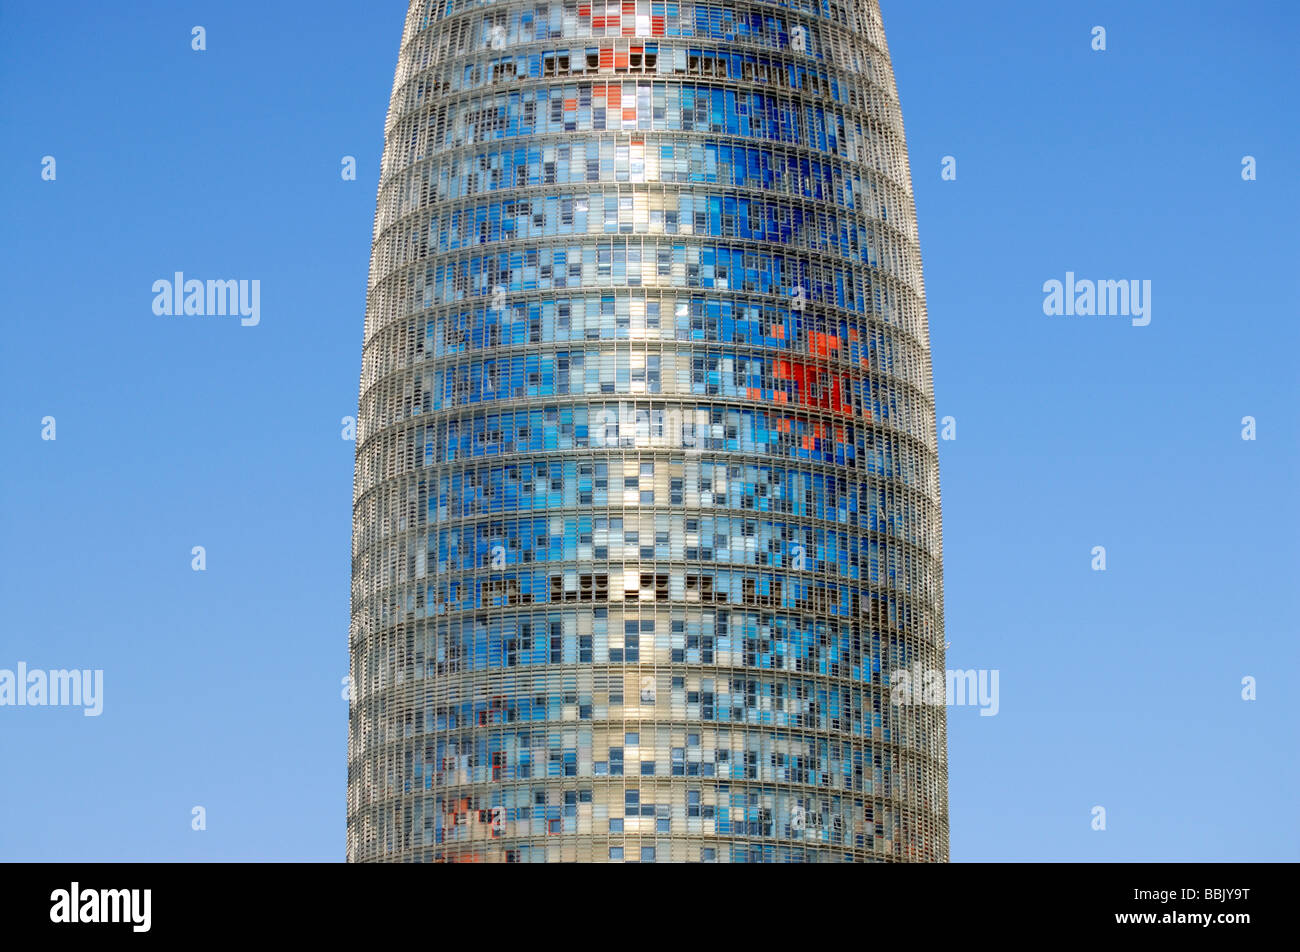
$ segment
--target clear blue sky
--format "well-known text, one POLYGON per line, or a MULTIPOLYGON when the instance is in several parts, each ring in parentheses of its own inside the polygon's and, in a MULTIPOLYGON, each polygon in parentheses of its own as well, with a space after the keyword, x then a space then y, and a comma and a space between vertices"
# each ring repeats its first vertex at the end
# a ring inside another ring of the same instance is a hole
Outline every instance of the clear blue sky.
MULTIPOLYGON (((1000 714, 950 710, 950 792, 953 860, 1298 860, 1297 601, 1300 435, 1297 414, 1298 229, 1297 8, 1274 0, 1170 2, 883 0, 909 137, 929 297, 939 415, 957 418, 957 440, 942 443, 949 666, 1000 670, 1000 714), (1044 316, 1042 283, 1072 270, 1081 277, 1152 280, 1152 323, 1044 316), (1241 181, 1242 156, 1258 158, 1258 182, 1241 181), (957 157, 958 180, 940 181, 942 156, 957 157), (1258 678, 1258 701, 1240 700, 1242 677, 1258 678), (1090 30, 1107 27, 1108 51, 1090 50, 1090 30), (1107 547, 1107 572, 1090 570, 1094 545, 1107 547), (1092 806, 1107 808, 1107 831, 1090 829, 1092 806), (1245 415, 1258 419, 1257 441, 1239 438, 1245 415)), ((356 408, 365 284, 384 117, 404 14, 403 0, 130 4, 7 2, 0 11, 0 252, 4 283, 0 370, 0 667, 104 668, 105 713, 94 719, 70 709, 0 708, 0 859, 341 859, 344 847, 347 638, 352 444, 340 439, 340 419, 356 408), (261 325, 154 316, 152 282, 173 273, 261 280, 261 325), (340 180, 341 156, 357 156, 358 181, 340 180), (207 52, 189 49, 193 25, 207 28, 207 52), (190 571, 194 545, 207 547, 207 572, 190 571), (207 831, 190 830, 192 806, 207 808, 207 831), (42 156, 56 157, 57 180, 41 181, 42 156), (42 417, 56 417, 57 441, 41 440, 42 417)))

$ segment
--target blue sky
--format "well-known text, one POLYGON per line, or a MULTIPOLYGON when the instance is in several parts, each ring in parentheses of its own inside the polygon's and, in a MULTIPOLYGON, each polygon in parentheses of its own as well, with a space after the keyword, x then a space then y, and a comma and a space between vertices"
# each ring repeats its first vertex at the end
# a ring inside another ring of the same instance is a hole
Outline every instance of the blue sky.
MULTIPOLYGON (((1296 412, 1298 157, 1295 50, 1300 16, 1292 4, 1247 0, 1226 13, 1218 3, 883 1, 908 132, 929 296, 938 414, 957 419, 957 439, 941 443, 949 666, 1000 671, 1000 712, 949 711, 953 860, 1300 860, 1297 607, 1300 435, 1296 412), (1070 270, 1082 278, 1151 280, 1152 322, 1043 315, 1043 283, 1070 270), (1107 27, 1107 51, 1089 48, 1094 25, 1107 27), (1258 181, 1241 180, 1244 155, 1257 157, 1258 181), (1240 699, 1244 676, 1258 679, 1258 700, 1240 699), (957 158, 957 180, 940 180, 941 159, 957 158), (1090 569, 1095 545, 1107 547, 1107 571, 1090 569), (1242 417, 1257 418, 1257 440, 1241 439, 1242 417), (1107 830, 1090 829, 1095 805, 1106 807, 1107 830)), ((355 411, 367 264, 384 119, 405 3, 135 2, 130 8, 9 0, 0 12, 0 247, 5 293, 0 365, 0 599, 0 667, 103 668, 104 714, 90 719, 74 709, 0 707, 0 859, 340 859, 343 855, 350 510, 353 444, 340 438, 340 419, 355 411), (154 316, 151 284, 174 273, 261 280, 261 325, 154 316), (342 156, 358 158, 357 181, 340 179, 342 156), (189 49, 193 25, 207 28, 207 51, 189 49), (207 548, 207 572, 190 571, 194 545, 207 548), (191 831, 192 806, 207 808, 207 830, 191 831), (41 440, 43 417, 56 417, 57 440, 41 440), (44 155, 55 156, 57 179, 41 180, 44 155)))

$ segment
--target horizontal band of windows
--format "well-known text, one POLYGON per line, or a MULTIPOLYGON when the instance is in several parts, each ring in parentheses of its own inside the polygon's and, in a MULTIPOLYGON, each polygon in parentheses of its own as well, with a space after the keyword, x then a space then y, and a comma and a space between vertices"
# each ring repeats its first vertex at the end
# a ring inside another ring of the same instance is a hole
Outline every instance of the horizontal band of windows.
POLYGON ((811 253, 786 253, 774 246, 751 247, 702 240, 696 243, 622 236, 564 246, 553 243, 522 242, 484 254, 450 254, 387 271, 371 290, 372 307, 382 314, 388 303, 404 302, 402 318, 415 311, 481 299, 486 307, 503 295, 562 289, 607 295, 623 288, 658 290, 729 292, 767 298, 767 303, 788 307, 798 299, 806 306, 827 307, 871 318, 893 327, 906 327, 918 339, 924 321, 919 288, 871 267, 845 268, 811 253))
POLYGON ((550 38, 583 39, 618 39, 628 36, 709 39, 756 44, 776 50, 789 49, 796 30, 804 30, 806 48, 811 54, 823 49, 816 39, 832 32, 876 55, 883 55, 878 20, 858 20, 853 7, 833 0, 772 0, 760 3, 737 1, 724 4, 654 0, 635 0, 630 9, 626 0, 580 4, 552 2, 495 2, 483 13, 484 0, 450 0, 406 33, 403 45, 411 57, 436 61, 445 57, 550 38))
POLYGON ((550 37, 524 40, 501 51, 490 47, 449 54, 423 69, 399 87, 395 100, 397 112, 405 112, 435 98, 496 86, 584 76, 624 76, 695 77, 784 90, 847 105, 864 96, 874 97, 883 111, 892 107, 887 88, 876 79, 872 68, 864 73, 848 73, 801 50, 775 50, 741 40, 717 46, 693 43, 683 38, 625 38, 576 42, 550 37))
POLYGON ((705 186, 787 196, 861 214, 901 241, 916 239, 911 196, 901 184, 873 169, 796 145, 755 144, 741 140, 649 132, 630 138, 621 133, 577 138, 570 134, 554 135, 503 148, 486 143, 420 159, 381 183, 378 200, 379 237, 383 237, 422 210, 447 202, 511 191, 520 198, 555 195, 556 189, 605 184, 627 187, 656 183, 665 186, 705 186))
MULTIPOLYGON (((384 321, 376 320, 366 341, 366 372, 379 361, 390 362, 405 352, 409 361, 497 346, 524 346, 556 341, 630 341, 635 328, 638 339, 699 343, 715 342, 778 350, 806 349, 824 340, 829 359, 855 344, 874 346, 877 366, 889 370, 896 364, 915 372, 918 364, 928 362, 928 354, 917 335, 924 324, 924 299, 910 286, 891 286, 890 314, 864 313, 805 299, 801 308, 796 297, 748 293, 735 288, 684 291, 674 287, 642 286, 631 288, 566 286, 509 291, 503 284, 490 295, 415 306, 410 288, 396 292, 401 272, 392 272, 371 292, 374 314, 391 313, 384 321), (410 342, 396 352, 380 350, 377 345, 396 336, 410 342), (826 338, 840 338, 838 349, 826 338)), ((414 284, 416 272, 406 268, 406 278, 414 284)))
POLYGON ((804 146, 883 173, 898 181, 907 181, 907 163, 901 124, 895 119, 881 120, 880 105, 834 106, 821 99, 794 94, 775 95, 760 86, 742 90, 730 85, 661 80, 637 82, 635 95, 623 98, 623 83, 581 80, 494 92, 448 96, 397 117, 388 137, 393 141, 406 142, 405 165, 442 152, 484 142, 507 142, 555 133, 644 132, 693 132, 804 146))
POLYGON ((928 493, 937 492, 934 477, 936 454, 925 442, 898 430, 846 419, 805 412, 776 413, 743 403, 735 406, 638 406, 634 403, 604 404, 574 400, 570 405, 552 404, 527 410, 471 413, 449 411, 431 421, 420 417, 366 434, 358 447, 358 486, 366 488, 370 471, 394 478, 402 473, 382 461, 398 456, 426 469, 463 460, 573 451, 604 450, 723 453, 835 465, 894 478, 906 486, 918 486, 928 493))

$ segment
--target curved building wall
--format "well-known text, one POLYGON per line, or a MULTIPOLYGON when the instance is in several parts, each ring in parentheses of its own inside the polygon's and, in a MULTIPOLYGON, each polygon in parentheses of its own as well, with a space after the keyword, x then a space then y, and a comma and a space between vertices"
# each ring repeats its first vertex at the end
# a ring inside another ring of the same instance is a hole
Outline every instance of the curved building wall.
POLYGON ((353 861, 944 861, 948 856, 945 708, 891 698, 891 672, 943 669, 940 508, 927 321, 912 189, 897 95, 876 2, 413 2, 409 8, 388 116, 368 291, 355 481, 347 856, 353 861))

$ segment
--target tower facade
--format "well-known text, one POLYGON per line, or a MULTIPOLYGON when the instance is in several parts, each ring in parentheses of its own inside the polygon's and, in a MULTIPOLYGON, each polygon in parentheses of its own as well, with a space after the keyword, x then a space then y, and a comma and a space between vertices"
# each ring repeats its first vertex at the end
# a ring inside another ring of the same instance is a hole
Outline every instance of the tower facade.
POLYGON ((892 674, 944 670, 939 485, 927 318, 912 189, 897 94, 876 0, 607 0, 413 0, 409 7, 388 115, 368 290, 355 476, 347 848, 350 861, 942 862, 948 858, 945 708, 899 700, 892 674))

